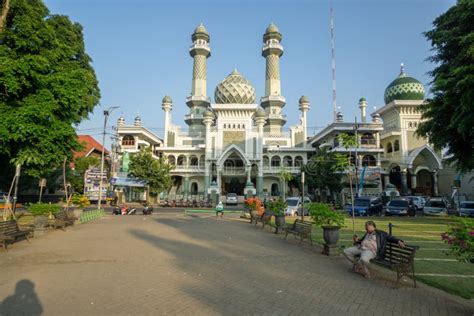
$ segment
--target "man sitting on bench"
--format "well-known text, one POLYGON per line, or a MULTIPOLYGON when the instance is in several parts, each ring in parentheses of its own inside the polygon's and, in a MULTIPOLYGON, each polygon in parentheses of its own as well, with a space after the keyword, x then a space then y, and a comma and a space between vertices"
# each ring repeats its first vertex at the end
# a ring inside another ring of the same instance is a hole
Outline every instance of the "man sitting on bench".
POLYGON ((374 221, 367 221, 365 224, 365 228, 366 232, 362 238, 360 238, 355 234, 353 238, 354 242, 354 246, 344 249, 344 254, 348 260, 352 262, 354 272, 362 274, 365 278, 370 278, 370 273, 368 267, 372 259, 376 258, 383 259, 385 252, 386 241, 397 243, 403 249, 405 246, 404 242, 390 235, 383 231, 376 229, 376 225, 374 221))

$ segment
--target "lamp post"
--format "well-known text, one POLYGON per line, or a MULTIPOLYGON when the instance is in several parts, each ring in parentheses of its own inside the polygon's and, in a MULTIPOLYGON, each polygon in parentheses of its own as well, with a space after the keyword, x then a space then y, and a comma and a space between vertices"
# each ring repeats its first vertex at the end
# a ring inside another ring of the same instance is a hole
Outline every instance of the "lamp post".
POLYGON ((302 200, 301 204, 302 206, 301 215, 301 219, 303 223, 304 221, 304 188, 305 176, 305 172, 303 171, 301 171, 301 175, 302 191, 301 189, 302 195, 302 200))
POLYGON ((105 150, 105 141, 106 129, 107 121, 109 116, 113 110, 118 108, 118 106, 112 106, 114 107, 109 107, 108 109, 103 111, 104 117, 103 136, 102 140, 102 144, 103 148, 102 147, 101 162, 101 169, 99 179, 100 177, 99 184, 98 205, 97 209, 100 210, 102 201, 103 177, 104 170, 105 150))

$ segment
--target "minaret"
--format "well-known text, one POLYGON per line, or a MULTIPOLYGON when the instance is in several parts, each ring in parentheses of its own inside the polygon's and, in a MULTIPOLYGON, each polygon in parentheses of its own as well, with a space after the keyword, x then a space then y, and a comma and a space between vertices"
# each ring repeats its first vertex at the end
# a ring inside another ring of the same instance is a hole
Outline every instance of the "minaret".
POLYGON ((207 71, 206 67, 207 59, 211 53, 209 45, 210 37, 202 22, 194 31, 191 37, 193 43, 189 50, 190 56, 194 59, 191 96, 187 98, 186 102, 190 110, 190 114, 186 115, 185 121, 189 126, 189 130, 191 134, 199 134, 205 130, 202 120, 203 120, 203 115, 209 105, 209 100, 207 96, 207 71))
POLYGON ((299 109, 302 113, 302 121, 301 123, 303 131, 303 146, 306 146, 307 134, 307 112, 310 108, 309 98, 308 97, 304 95, 300 97, 299 102, 299 109))
POLYGON ((172 101, 171 97, 167 95, 162 99, 162 108, 165 113, 164 132, 164 144, 166 148, 168 145, 168 133, 170 128, 171 122, 172 101))
POLYGON ((212 159, 211 139, 210 134, 211 125, 214 121, 214 114, 212 111, 208 110, 204 113, 203 118, 203 122, 205 125, 205 129, 206 133, 205 138, 205 164, 204 187, 204 191, 207 196, 207 191, 211 182, 211 174, 210 163, 208 163, 208 160, 212 159))
POLYGON ((361 121, 362 123, 366 123, 366 114, 367 102, 365 98, 363 97, 361 97, 359 101, 359 106, 361 113, 361 121))
POLYGON ((263 38, 262 56, 266 59, 265 95, 261 100, 261 105, 268 116, 268 122, 264 129, 268 132, 277 133, 281 133, 281 127, 286 123, 286 119, 281 113, 281 108, 285 105, 286 101, 281 95, 280 73, 279 60, 283 53, 283 47, 280 43, 282 36, 277 27, 272 22, 267 28, 263 38))

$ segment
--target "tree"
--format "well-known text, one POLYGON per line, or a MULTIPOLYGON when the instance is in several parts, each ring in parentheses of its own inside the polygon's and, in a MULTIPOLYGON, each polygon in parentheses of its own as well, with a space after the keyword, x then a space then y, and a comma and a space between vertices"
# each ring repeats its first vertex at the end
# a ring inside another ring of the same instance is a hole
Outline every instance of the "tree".
MULTIPOLYGON (((313 155, 305 166, 304 170, 307 175, 306 181, 309 188, 322 190, 327 188, 332 193, 340 192, 342 188, 342 170, 340 160, 340 154, 334 152, 330 152, 325 149, 321 149, 313 155)), ((347 158, 343 157, 344 161, 347 158)))
POLYGON ((66 177, 71 184, 72 188, 73 188, 74 192, 82 194, 84 191, 84 179, 85 173, 89 168, 94 166, 98 166, 100 162, 99 158, 91 156, 92 157, 79 157, 74 160, 74 170, 70 170, 66 177))
POLYGON ((285 168, 281 168, 279 171, 279 176, 281 180, 282 178, 283 184, 283 200, 287 199, 286 198, 286 194, 287 188, 286 190, 287 184, 287 182, 292 180, 293 178, 292 174, 287 170, 285 168))
POLYGON ((146 181, 149 189, 151 193, 159 193, 170 189, 172 184, 170 173, 172 169, 172 165, 168 164, 162 159, 157 159, 153 157, 151 149, 148 147, 135 154, 131 155, 128 174, 133 177, 146 181))
POLYGON ((460 171, 469 171, 474 169, 474 40, 474 0, 459 0, 456 5, 433 21, 434 28, 424 34, 431 43, 434 54, 427 59, 433 62, 437 65, 430 73, 433 79, 431 90, 433 97, 421 108, 423 121, 417 131, 418 135, 425 137, 439 150, 446 148, 451 160, 460 171))
POLYGON ((100 94, 95 73, 91 65, 91 59, 85 52, 82 28, 79 24, 71 22, 67 16, 51 14, 41 0, 2 1, 2 14, 6 12, 6 19, 1 21, 4 27, 0 34, 0 111, 2 115, 0 121, 0 156, 11 164, 21 164, 28 174, 38 176, 42 170, 60 166, 65 157, 72 158, 72 151, 81 149, 73 125, 79 124, 93 109, 99 102, 100 94), (10 10, 4 10, 8 3, 10 10))

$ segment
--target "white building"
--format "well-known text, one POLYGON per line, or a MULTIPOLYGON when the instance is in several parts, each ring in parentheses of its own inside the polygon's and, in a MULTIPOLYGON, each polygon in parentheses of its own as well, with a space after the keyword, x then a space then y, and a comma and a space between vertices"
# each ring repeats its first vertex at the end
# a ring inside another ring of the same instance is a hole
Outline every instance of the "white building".
MULTIPOLYGON (((266 60, 265 95, 257 104, 254 86, 235 69, 215 87, 213 103, 207 93, 207 59, 211 54, 209 34, 203 25, 199 25, 192 35, 192 44, 189 50, 191 56, 194 60, 191 94, 184 100, 190 111, 185 117, 185 122, 188 126, 186 131, 172 121, 173 100, 168 96, 163 97, 162 108, 165 113, 164 124, 164 138, 160 138, 143 126, 140 117, 136 118, 133 125, 126 125, 123 116, 118 121, 119 152, 122 156, 122 161, 127 161, 127 153, 137 152, 144 146, 151 146, 156 157, 162 157, 176 167, 172 172, 174 185, 167 194, 171 196, 184 196, 208 194, 211 187, 219 194, 236 193, 240 196, 251 193, 261 196, 265 194, 280 195, 283 185, 280 174, 283 169, 294 175, 299 174, 301 165, 307 162, 307 152, 313 150, 307 143, 306 126, 307 116, 310 106, 308 98, 303 95, 299 100, 300 121, 285 132, 286 117, 282 111, 287 101, 281 93, 279 62, 283 53, 282 36, 275 24, 270 24, 263 37, 262 55, 266 60)), ((122 162, 122 170, 127 172, 127 164, 122 162)))

